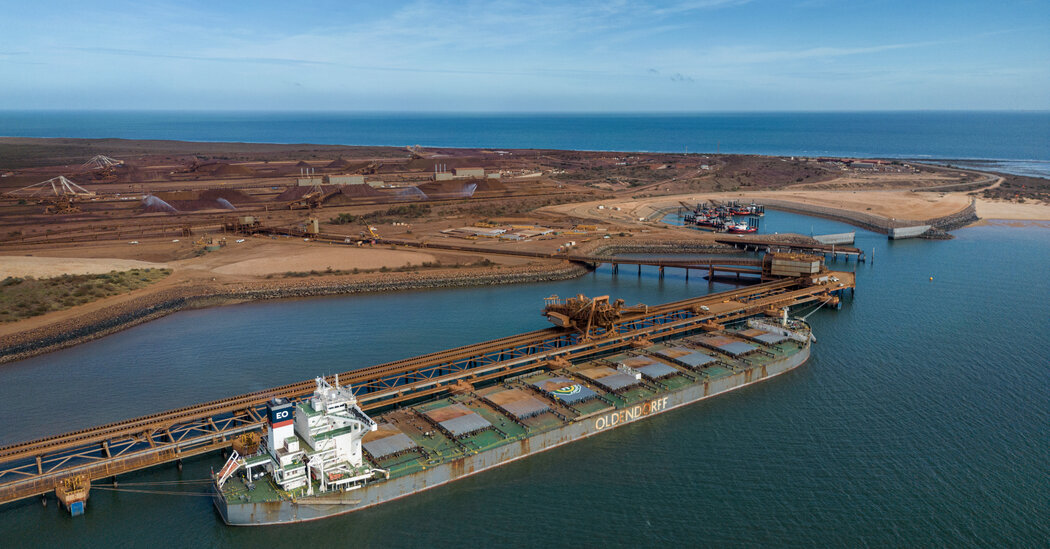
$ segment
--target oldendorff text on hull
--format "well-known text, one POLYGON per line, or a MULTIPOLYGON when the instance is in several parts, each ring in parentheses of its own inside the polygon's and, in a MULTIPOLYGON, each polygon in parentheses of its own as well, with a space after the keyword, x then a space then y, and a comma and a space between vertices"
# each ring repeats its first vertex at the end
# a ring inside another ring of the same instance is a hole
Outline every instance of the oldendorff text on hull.
POLYGON ((296 403, 276 399, 268 406, 268 426, 263 439, 239 444, 216 476, 214 502, 227 525, 273 525, 313 520, 355 511, 412 494, 694 402, 758 382, 796 368, 808 359, 813 336, 803 320, 752 320, 714 330, 709 326, 661 341, 616 347, 600 358, 577 364, 554 361, 539 364, 535 369, 478 386, 462 383, 452 395, 391 409, 370 417, 360 409, 351 388, 317 378, 314 395, 296 403))

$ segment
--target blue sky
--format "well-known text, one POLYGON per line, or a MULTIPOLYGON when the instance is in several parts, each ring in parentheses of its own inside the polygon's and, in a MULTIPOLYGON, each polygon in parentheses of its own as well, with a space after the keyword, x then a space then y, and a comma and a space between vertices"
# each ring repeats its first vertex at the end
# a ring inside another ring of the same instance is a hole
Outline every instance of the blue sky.
POLYGON ((0 109, 230 109, 432 111, 764 111, 777 110, 1050 109, 1050 1, 801 0, 684 0, 679 2, 607 1, 365 2, 251 2, 138 0, 99 3, 55 1, 30 2, 0 1, 0 109))

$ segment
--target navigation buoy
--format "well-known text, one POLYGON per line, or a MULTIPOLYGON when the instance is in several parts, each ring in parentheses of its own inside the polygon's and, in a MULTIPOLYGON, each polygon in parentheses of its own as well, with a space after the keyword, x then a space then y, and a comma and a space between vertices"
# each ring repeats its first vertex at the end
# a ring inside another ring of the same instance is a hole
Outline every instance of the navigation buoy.
POLYGON ((931 282, 935 279, 931 276, 929 279, 931 282))

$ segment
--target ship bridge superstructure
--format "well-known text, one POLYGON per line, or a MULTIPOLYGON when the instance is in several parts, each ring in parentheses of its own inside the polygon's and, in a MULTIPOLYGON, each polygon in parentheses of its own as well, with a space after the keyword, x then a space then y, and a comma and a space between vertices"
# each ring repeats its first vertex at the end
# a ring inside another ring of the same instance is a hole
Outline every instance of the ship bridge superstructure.
POLYGON ((233 474, 244 468, 246 481, 254 481, 268 474, 282 491, 291 492, 305 488, 308 495, 313 495, 315 486, 322 492, 337 489, 351 489, 385 471, 371 468, 364 461, 362 453, 362 440, 365 434, 377 429, 377 423, 361 410, 351 388, 347 386, 340 386, 337 375, 332 384, 322 377, 315 378, 316 387, 313 395, 294 404, 284 399, 274 399, 268 406, 268 425, 265 450, 260 450, 258 454, 244 457, 234 451, 216 479, 220 488, 233 474))
POLYGON ((318 480, 321 492, 331 488, 344 487, 372 477, 375 471, 364 464, 362 453, 362 440, 365 434, 377 429, 377 424, 361 410, 353 393, 349 386, 340 387, 336 376, 334 384, 330 384, 323 378, 319 377, 315 379, 317 386, 312 397, 299 403, 295 411, 295 433, 309 448, 304 455, 311 478, 318 480))

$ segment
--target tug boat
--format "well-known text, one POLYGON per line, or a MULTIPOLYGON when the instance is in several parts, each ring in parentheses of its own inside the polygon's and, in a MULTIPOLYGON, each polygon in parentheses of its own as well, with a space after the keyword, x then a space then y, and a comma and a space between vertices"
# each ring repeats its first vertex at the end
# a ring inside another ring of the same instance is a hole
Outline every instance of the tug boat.
POLYGON ((727 228, 726 232, 733 234, 745 234, 754 233, 758 231, 758 227, 752 227, 745 223, 740 223, 738 224, 732 225, 727 228))

